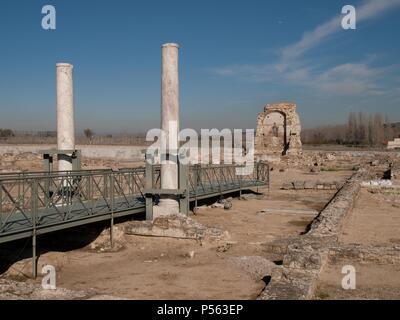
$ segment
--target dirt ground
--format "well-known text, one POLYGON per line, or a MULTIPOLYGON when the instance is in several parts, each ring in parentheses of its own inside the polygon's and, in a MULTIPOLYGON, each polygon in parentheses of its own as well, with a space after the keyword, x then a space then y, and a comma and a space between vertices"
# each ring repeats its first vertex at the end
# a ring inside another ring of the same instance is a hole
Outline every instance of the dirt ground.
POLYGON ((386 200, 382 195, 374 195, 367 190, 363 189, 357 201, 354 209, 344 222, 342 233, 339 241, 344 244, 358 244, 379 246, 390 245, 400 245, 400 208, 396 203, 386 200))
MULTIPOLYGON (((350 176, 352 172, 323 172, 312 174, 298 170, 288 170, 282 173, 276 170, 271 173, 272 188, 259 190, 260 195, 254 195, 248 200, 233 199, 233 208, 229 210, 214 208, 200 209, 194 218, 205 226, 218 227, 229 232, 230 240, 213 243, 174 239, 131 236, 125 236, 124 248, 117 252, 105 252, 101 253, 90 250, 88 244, 62 252, 51 252, 52 256, 63 255, 63 262, 57 265, 57 286, 73 290, 91 290, 97 293, 130 299, 255 299, 267 284, 261 279, 254 279, 249 272, 236 264, 232 258, 254 256, 261 256, 273 260, 274 257, 266 256, 262 244, 282 236, 299 235, 303 232, 314 217, 309 211, 321 211, 334 194, 335 190, 279 190, 286 179, 309 180, 317 179, 323 181, 344 180, 350 176), (282 209, 296 209, 305 210, 303 215, 300 210, 297 214, 281 212, 282 209), (269 213, 260 212, 265 208, 277 210, 269 213)), ((66 240, 76 235, 73 231, 65 233, 66 240)), ((37 283, 41 281, 39 276, 37 283)))
POLYGON ((297 235, 303 232, 314 217, 308 215, 262 214, 258 213, 266 207, 271 208, 321 209, 333 194, 329 192, 317 192, 304 195, 291 191, 286 191, 286 196, 292 200, 288 203, 283 192, 273 196, 269 194, 259 200, 233 200, 233 209, 228 211, 221 209, 201 209, 194 219, 208 226, 217 226, 230 233, 230 241, 221 243, 200 243, 189 240, 128 236, 125 248, 121 252, 107 253, 94 253, 85 249, 75 250, 67 253, 69 262, 57 272, 58 286, 75 290, 94 290, 100 293, 131 299, 255 299, 265 286, 265 281, 253 279, 247 272, 236 265, 231 258, 245 256, 263 256, 262 243, 283 235, 297 235))
POLYGON ((360 264, 348 259, 343 259, 333 264, 329 264, 320 277, 316 297, 318 299, 327 300, 359 300, 370 299, 374 300, 379 299, 392 300, 396 300, 400 299, 400 265, 393 265, 373 263, 366 263, 360 264), (356 273, 356 290, 344 290, 341 285, 344 274, 342 274, 342 268, 347 265, 351 265, 355 267, 356 273))
MULTIPOLYGON (((376 261, 371 262, 355 263, 353 259, 343 258, 328 264, 320 277, 316 297, 320 299, 400 299, 400 264, 376 261), (347 265, 351 265, 355 267, 356 273, 356 290, 343 290, 341 285, 342 277, 343 279, 342 268, 347 265)), ((383 247, 387 247, 400 246, 400 208, 397 202, 400 199, 389 196, 383 196, 380 194, 374 194, 366 189, 362 189, 354 208, 350 214, 345 219, 339 241, 342 246, 355 244, 364 246, 383 247)))
MULTIPOLYGON (((204 225, 218 227, 229 232, 231 241, 215 244, 205 243, 201 245, 193 241, 161 238, 148 238, 133 236, 127 236, 128 242, 124 250, 116 253, 98 254, 79 250, 68 253, 71 261, 58 272, 58 282, 60 286, 76 290, 94 289, 107 294, 130 299, 255 299, 265 286, 265 281, 252 279, 248 273, 234 264, 231 258, 245 256, 264 256, 262 243, 283 235, 298 235, 303 232, 314 217, 309 215, 277 213, 263 214, 259 212, 264 208, 285 209, 306 209, 321 210, 333 195, 335 191, 288 191, 278 190, 287 178, 310 179, 309 174, 298 172, 273 172, 271 190, 258 190, 265 195, 251 200, 233 200, 233 209, 228 211, 216 208, 201 209, 194 218, 204 225)), ((348 172, 324 172, 312 178, 319 179, 345 179, 352 173, 348 172)))
MULTIPOLYGON (((316 216, 335 195, 336 190, 282 190, 281 186, 289 181, 345 182, 353 173, 353 162, 341 168, 330 166, 328 171, 311 172, 310 167, 282 169, 277 166, 271 173, 271 189, 254 190, 245 199, 233 198, 231 211, 206 206, 199 209, 194 217, 199 222, 209 227, 217 227, 229 233, 229 239, 217 242, 201 242, 190 240, 133 236, 124 235, 123 248, 114 252, 93 250, 90 245, 104 228, 94 225, 84 229, 86 240, 77 240, 83 235, 71 230, 44 240, 42 255, 50 264, 54 261, 57 266, 57 286, 72 290, 93 291, 97 294, 129 299, 256 299, 269 281, 262 277, 255 278, 253 274, 235 262, 238 257, 261 257, 280 264, 279 257, 266 252, 264 244, 282 237, 301 235, 316 216), (59 248, 62 240, 64 248, 59 248)), ((353 263, 345 259, 337 259, 326 267, 319 280, 316 299, 379 298, 400 298, 400 266, 392 264, 366 263, 353 263), (347 264, 355 265, 357 272, 357 290, 349 292, 341 289, 341 268, 347 264)), ((387 246, 400 245, 399 227, 400 221, 398 200, 390 195, 383 197, 363 189, 353 211, 347 218, 339 240, 342 245, 358 244, 362 245, 387 246)), ((40 157, 22 158, 14 157, 8 162, 3 159, 3 164, 16 170, 40 171, 42 166, 40 157)), ((142 163, 83 159, 83 169, 138 167, 142 163)), ((41 276, 34 283, 41 284, 41 276)), ((29 282, 34 280, 23 279, 29 282)))

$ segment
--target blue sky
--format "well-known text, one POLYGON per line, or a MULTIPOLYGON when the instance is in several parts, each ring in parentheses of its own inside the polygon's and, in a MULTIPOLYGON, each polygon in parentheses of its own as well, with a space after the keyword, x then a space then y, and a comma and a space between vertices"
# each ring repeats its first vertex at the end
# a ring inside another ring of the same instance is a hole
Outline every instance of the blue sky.
POLYGON ((400 122, 400 40, 400 0, 335 1, 297 0, 262 1, 204 0, 135 1, 67 0, 60 1, 2 0, 0 6, 0 126, 22 130, 55 130, 55 64, 60 61, 74 64, 75 100, 75 115, 78 132, 88 127, 97 132, 143 132, 160 125, 160 45, 166 42, 176 42, 180 44, 181 115, 182 127, 198 128, 255 128, 257 115, 268 102, 291 101, 297 103, 303 126, 307 127, 345 122, 350 111, 381 112, 400 122), (348 3, 357 8, 357 30, 343 30, 340 25, 341 8, 348 3), (57 30, 48 31, 41 29, 42 5, 53 4, 57 11, 57 30))

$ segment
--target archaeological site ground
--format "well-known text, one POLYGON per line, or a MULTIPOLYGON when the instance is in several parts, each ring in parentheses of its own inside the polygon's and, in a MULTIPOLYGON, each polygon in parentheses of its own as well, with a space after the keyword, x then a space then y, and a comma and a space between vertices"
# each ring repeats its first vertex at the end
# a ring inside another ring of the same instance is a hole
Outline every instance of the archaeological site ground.
MULTIPOLYGON (((191 200, 187 215, 156 218, 147 226, 145 208, 131 215, 127 207, 115 211, 111 242, 110 229, 111 217, 104 208, 103 196, 109 200, 130 197, 124 205, 133 207, 131 195, 144 193, 146 175, 144 155, 147 146, 127 147, 125 153, 137 149, 137 156, 123 155, 124 149, 117 146, 82 146, 81 171, 66 176, 53 173, 40 173, 46 160, 39 145, 1 145, 2 231, 0 294, 2 299, 325 299, 399 299, 400 285, 400 157, 398 152, 349 150, 345 151, 303 150, 298 140, 292 154, 282 155, 288 145, 283 133, 291 128, 278 127, 278 138, 274 134, 274 126, 265 121, 257 133, 258 142, 270 139, 276 141, 270 153, 263 148, 256 149, 265 166, 261 184, 229 189, 225 182, 235 182, 234 173, 223 165, 207 167, 202 171, 190 166, 189 188, 193 188, 196 173, 203 175, 197 183, 208 183, 214 189, 207 197, 191 200), (43 290, 41 270, 47 265, 55 266, 57 290, 43 290), (32 201, 37 201, 36 261, 32 259, 32 230, 25 220, 32 219, 32 201), (350 265, 356 269, 356 290, 343 289, 344 267, 350 265), (58 191, 68 179, 78 180, 74 193, 69 200, 62 200, 65 195, 58 191), (115 182, 113 196, 104 195, 111 172, 115 182), (58 208, 48 222, 43 216, 53 207, 58 208), (76 210, 77 215, 58 220, 59 215, 73 214, 76 210), (91 215, 103 217, 99 222, 91 221, 91 215), (38 277, 31 276, 34 261, 38 277), (122 154, 118 157, 113 156, 113 149, 122 154), (18 213, 24 216, 11 223, 18 213), (31 188, 33 183, 37 184, 35 193, 31 188), (58 224, 66 228, 53 228, 58 224)), ((276 113, 278 118, 286 114, 274 107, 276 113)), ((298 122, 296 134, 300 131, 298 122)))
MULTIPOLYGON (((184 13, 200 12, 211 20, 199 23, 165 9, 168 19, 158 13, 157 33, 152 21, 148 29, 134 28, 131 20, 114 20, 110 30, 104 28, 105 15, 111 11, 100 4, 90 26, 78 18, 65 1, 39 8, 41 23, 31 35, 20 30, 6 32, 34 39, 55 35, 65 40, 47 39, 57 50, 41 51, 34 45, 28 49, 36 54, 23 69, 17 69, 23 49, 9 39, 6 53, 0 76, 0 300, 232 300, 325 300, 400 300, 400 150, 399 77, 390 73, 397 68, 397 60, 384 67, 375 63, 396 54, 396 50, 386 52, 384 58, 363 48, 362 62, 347 63, 346 51, 335 48, 351 41, 351 35, 315 55, 305 56, 322 42, 347 32, 362 33, 375 18, 400 9, 400 1, 383 0, 381 5, 367 0, 334 12, 318 7, 322 14, 337 17, 309 30, 310 17, 304 20, 307 25, 291 25, 290 30, 303 30, 298 43, 283 46, 289 16, 284 15, 275 22, 282 32, 278 42, 262 48, 252 46, 252 37, 267 40, 271 35, 243 33, 259 28, 264 23, 256 8, 225 3, 222 8, 231 30, 212 28, 202 36, 206 24, 216 24, 210 9, 183 8, 184 13), (247 51, 259 52, 260 56, 279 55, 276 64, 252 63, 247 51), (338 54, 331 61, 343 60, 341 65, 322 71, 321 66, 328 61, 328 50, 338 54), (37 82, 33 71, 37 63, 47 80, 37 82), (145 32, 152 42, 134 41, 133 35, 140 37, 145 32), (356 30, 352 14, 354 8, 359 12, 356 30), (18 50, 17 60, 7 50, 18 50), (77 21, 78 26, 67 23, 68 18, 77 21), (199 38, 203 50, 192 42, 199 38), (247 29, 253 22, 258 28, 247 29)), ((367 38, 372 51, 379 36, 371 31, 367 38)), ((133 10, 132 4, 123 3, 122 8, 133 10)))

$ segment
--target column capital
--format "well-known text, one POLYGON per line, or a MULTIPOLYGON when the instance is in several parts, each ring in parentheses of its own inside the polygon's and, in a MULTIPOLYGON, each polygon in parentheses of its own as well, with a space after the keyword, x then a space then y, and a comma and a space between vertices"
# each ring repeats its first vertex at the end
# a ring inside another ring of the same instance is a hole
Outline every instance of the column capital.
POLYGON ((169 47, 175 47, 179 49, 180 47, 180 45, 176 43, 166 43, 161 46, 162 48, 169 47))
POLYGON ((58 68, 65 67, 69 68, 73 68, 73 65, 68 63, 57 63, 56 66, 58 68))

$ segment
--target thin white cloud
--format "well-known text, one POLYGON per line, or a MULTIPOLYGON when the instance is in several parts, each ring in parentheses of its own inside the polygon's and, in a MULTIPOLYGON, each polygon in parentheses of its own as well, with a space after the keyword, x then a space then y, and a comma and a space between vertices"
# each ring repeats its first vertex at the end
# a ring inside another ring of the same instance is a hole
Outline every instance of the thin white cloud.
MULTIPOLYGON (((325 69, 316 66, 315 61, 308 63, 302 57, 305 53, 317 46, 336 32, 342 31, 340 14, 310 31, 303 34, 301 40, 282 49, 277 63, 273 64, 255 65, 248 64, 244 65, 234 65, 213 69, 213 73, 223 76, 227 76, 254 81, 270 81, 276 83, 292 84, 309 87, 317 92, 341 95, 358 95, 362 94, 381 95, 388 93, 388 89, 383 89, 380 84, 387 74, 398 72, 400 66, 378 67, 373 67, 373 63, 377 56, 367 54, 363 61, 359 62, 346 63, 325 69)), ((357 23, 377 17, 400 5, 400 0, 368 0, 356 8, 357 16, 357 23)))
POLYGON ((283 60, 291 60, 299 57, 309 50, 321 43, 321 41, 329 36, 339 29, 340 25, 340 17, 338 16, 327 22, 319 26, 312 31, 304 33, 301 40, 284 48, 282 51, 282 56, 283 60))
POLYGON ((380 68, 373 68, 364 63, 346 63, 329 69, 312 79, 312 86, 320 89, 321 91, 333 94, 338 93, 342 95, 358 95, 367 93, 375 95, 382 94, 382 90, 376 84, 380 78, 384 75, 384 69, 380 68))
MULTIPOLYGON (((339 14, 328 21, 320 25, 311 31, 304 33, 301 40, 284 48, 282 51, 282 57, 284 61, 298 58, 311 49, 315 47, 334 33, 344 30, 341 27, 341 20, 343 16, 339 14)), ((400 5, 400 0, 369 0, 360 6, 356 7, 357 23, 376 17, 400 5)))
POLYGON ((233 65, 220 68, 215 68, 211 69, 212 73, 222 76, 233 76, 238 78, 250 80, 255 81, 267 81, 272 78, 276 77, 279 71, 277 67, 273 65, 253 65, 250 64, 246 65, 233 65))

